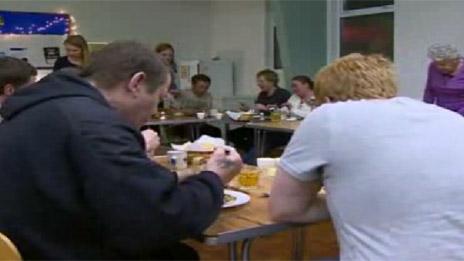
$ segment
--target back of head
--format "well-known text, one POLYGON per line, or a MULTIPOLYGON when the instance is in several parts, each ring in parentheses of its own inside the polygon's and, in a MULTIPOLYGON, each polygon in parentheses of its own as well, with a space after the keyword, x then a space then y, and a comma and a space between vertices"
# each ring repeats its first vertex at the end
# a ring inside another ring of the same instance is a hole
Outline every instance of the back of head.
POLYGON ((16 89, 17 89, 27 84, 31 81, 31 78, 37 74, 36 69, 28 63, 22 60, 12 57, 0 57, 0 95, 3 95, 5 85, 10 84, 16 89))
POLYGON ((141 72, 145 73, 148 91, 153 92, 163 83, 167 80, 167 75, 168 71, 156 55, 149 49, 142 44, 131 41, 112 42, 97 52, 93 53, 89 64, 82 69, 81 76, 90 79, 95 82, 98 88, 110 90, 116 87, 119 83, 128 81, 136 73, 141 72))
POLYGON ((370 55, 364 55, 355 53, 337 59, 332 63, 321 69, 317 74, 315 80, 314 92, 319 105, 328 101, 340 101, 370 99, 382 99, 395 97, 397 93, 397 88, 396 75, 393 68, 393 64, 386 58, 381 55, 376 54, 370 55))

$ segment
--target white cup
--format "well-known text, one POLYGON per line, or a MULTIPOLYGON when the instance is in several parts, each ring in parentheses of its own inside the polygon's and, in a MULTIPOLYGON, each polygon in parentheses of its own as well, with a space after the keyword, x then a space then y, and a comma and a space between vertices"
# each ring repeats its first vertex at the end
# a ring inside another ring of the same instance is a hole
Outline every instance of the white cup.
POLYGON ((178 170, 187 168, 187 152, 183 151, 173 150, 171 150, 167 152, 167 153, 169 160, 170 165, 174 170, 178 170))
POLYGON ((217 113, 212 115, 214 115, 214 116, 217 120, 221 120, 223 116, 223 113, 217 113))
POLYGON ((258 168, 265 168, 276 167, 277 165, 276 159, 272 158, 257 158, 257 164, 258 168))
POLYGON ((197 112, 199 113, 196 113, 198 119, 204 119, 206 117, 206 113, 202 112, 197 112))
POLYGON ((277 169, 278 159, 270 158, 258 158, 257 160, 257 164, 258 168, 262 170, 267 176, 275 176, 277 169))

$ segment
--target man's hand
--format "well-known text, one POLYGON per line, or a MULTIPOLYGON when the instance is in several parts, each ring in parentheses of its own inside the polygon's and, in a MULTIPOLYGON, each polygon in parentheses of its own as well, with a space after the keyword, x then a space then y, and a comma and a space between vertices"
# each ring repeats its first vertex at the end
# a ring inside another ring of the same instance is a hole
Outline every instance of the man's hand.
POLYGON ((255 104, 255 110, 260 111, 267 111, 268 109, 269 108, 265 105, 261 104, 255 104))
POLYGON ((282 109, 286 108, 290 110, 292 109, 292 104, 291 104, 287 102, 287 103, 282 104, 281 107, 282 109))
POLYGON ((240 171, 242 167, 243 163, 240 156, 235 149, 231 148, 217 148, 207 163, 206 170, 211 171, 217 174, 221 179, 224 185, 230 182, 240 171))
POLYGON ((148 129, 141 132, 141 133, 144 138, 145 142, 145 149, 148 156, 154 156, 156 150, 160 145, 160 139, 157 133, 154 131, 150 129, 148 129))

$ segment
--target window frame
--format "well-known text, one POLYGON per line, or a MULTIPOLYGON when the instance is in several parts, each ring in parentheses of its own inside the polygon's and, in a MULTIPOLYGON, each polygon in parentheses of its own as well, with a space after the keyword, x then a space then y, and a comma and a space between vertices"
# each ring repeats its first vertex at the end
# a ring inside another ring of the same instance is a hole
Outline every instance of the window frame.
MULTIPOLYGON (((327 46, 328 53, 327 56, 327 62, 329 63, 333 60, 340 57, 341 39, 341 19, 345 18, 368 15, 372 15, 386 13, 392 13, 395 18, 396 8, 397 4, 389 5, 352 10, 343 10, 343 0, 333 0, 331 1, 327 1, 327 46)), ((393 46, 393 53, 395 53, 395 46, 393 46)), ((395 20, 393 25, 395 31, 395 20)))

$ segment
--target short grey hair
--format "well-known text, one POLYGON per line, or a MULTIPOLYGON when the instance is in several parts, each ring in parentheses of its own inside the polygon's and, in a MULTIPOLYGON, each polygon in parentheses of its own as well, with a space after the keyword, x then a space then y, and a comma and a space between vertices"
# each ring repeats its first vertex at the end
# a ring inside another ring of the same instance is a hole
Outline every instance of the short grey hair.
POLYGON ((433 60, 436 61, 446 60, 459 59, 461 56, 458 51, 457 48, 449 44, 435 44, 431 46, 430 46, 428 50, 428 57, 433 60))

